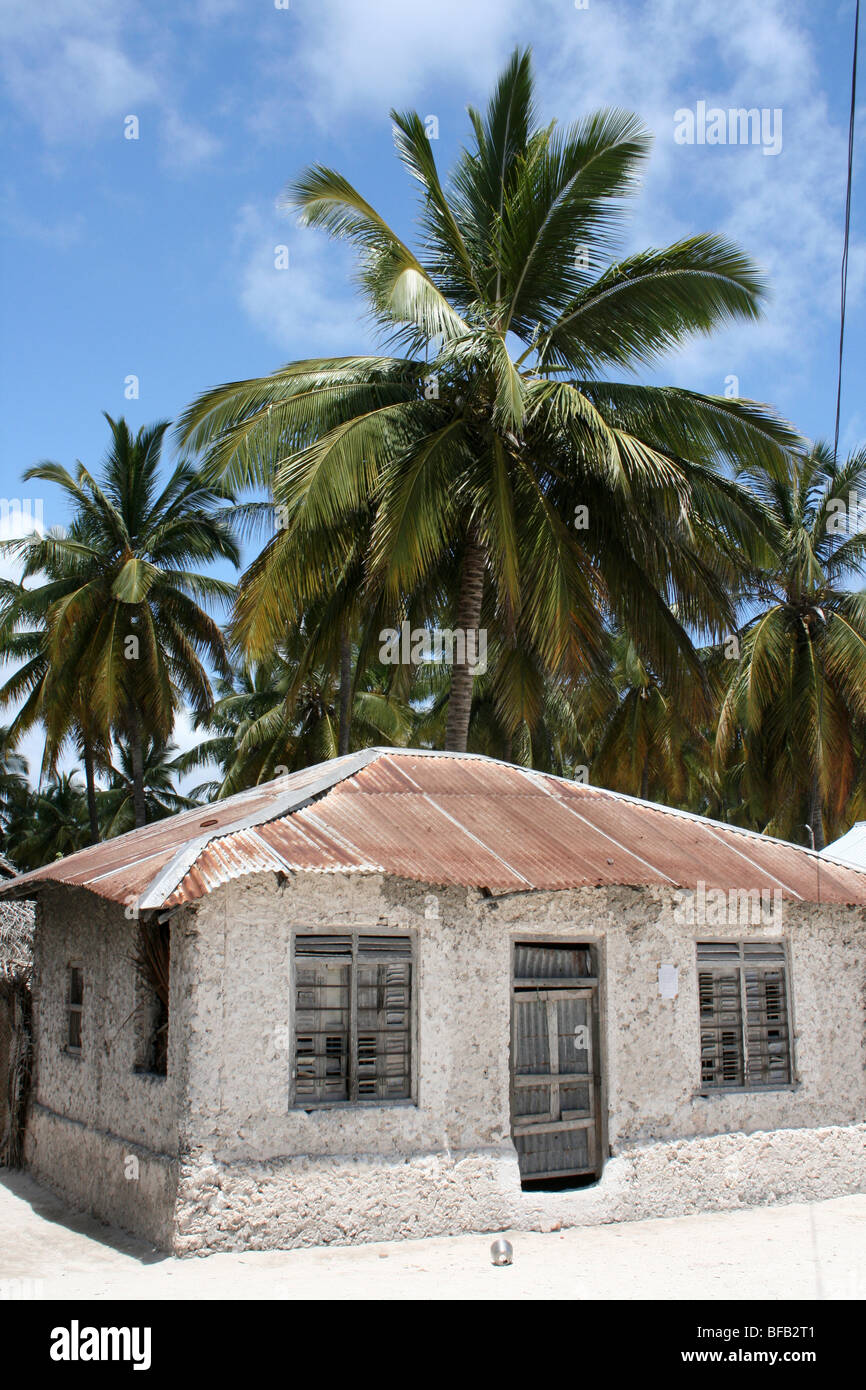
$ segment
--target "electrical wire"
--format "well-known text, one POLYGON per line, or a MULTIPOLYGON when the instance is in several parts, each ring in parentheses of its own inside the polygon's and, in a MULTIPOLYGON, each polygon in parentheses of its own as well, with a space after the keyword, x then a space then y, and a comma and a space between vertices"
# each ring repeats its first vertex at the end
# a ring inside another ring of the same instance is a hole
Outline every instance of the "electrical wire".
POLYGON ((858 42, 859 36, 860 0, 856 0, 854 31, 854 43, 848 149, 846 205, 841 278, 841 310, 838 375, 834 443, 834 464, 837 458, 840 430, 841 402, 847 287, 853 172, 853 161, 856 103, 858 42))

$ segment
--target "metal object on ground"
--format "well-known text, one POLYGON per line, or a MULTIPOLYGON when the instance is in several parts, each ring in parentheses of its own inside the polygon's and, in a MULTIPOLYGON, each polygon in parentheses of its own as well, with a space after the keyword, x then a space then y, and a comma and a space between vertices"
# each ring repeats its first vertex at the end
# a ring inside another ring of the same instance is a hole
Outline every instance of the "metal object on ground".
POLYGON ((509 1241, 503 1238, 499 1238, 491 1244, 490 1250, 492 1262, 494 1266, 502 1266, 511 1265, 513 1261, 513 1249, 509 1241))

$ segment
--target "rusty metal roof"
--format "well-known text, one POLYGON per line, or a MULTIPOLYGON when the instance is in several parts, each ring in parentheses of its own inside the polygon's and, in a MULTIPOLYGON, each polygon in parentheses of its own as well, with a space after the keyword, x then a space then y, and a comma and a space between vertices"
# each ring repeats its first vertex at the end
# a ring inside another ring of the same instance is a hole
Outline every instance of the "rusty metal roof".
POLYGON ((468 885, 498 893, 608 885, 654 885, 693 889, 700 883, 726 890, 780 889, 787 899, 866 905, 866 873, 794 845, 677 810, 471 754, 447 754, 424 750, 369 749, 283 777, 212 805, 184 813, 82 851, 1 885, 0 896, 26 896, 43 883, 79 885, 112 900, 154 909, 195 901, 231 880, 264 871, 385 873, 435 885, 468 885))

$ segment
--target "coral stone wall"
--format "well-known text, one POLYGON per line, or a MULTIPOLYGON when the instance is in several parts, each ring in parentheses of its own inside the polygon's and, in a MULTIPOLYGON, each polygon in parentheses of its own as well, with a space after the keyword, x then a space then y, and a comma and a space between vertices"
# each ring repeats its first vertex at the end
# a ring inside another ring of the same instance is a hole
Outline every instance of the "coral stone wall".
POLYGON ((509 896, 498 901, 461 889, 436 889, 374 876, 307 874, 281 882, 266 874, 223 887, 198 905, 191 947, 187 1085, 175 1248, 182 1252, 394 1237, 524 1225, 573 1224, 834 1194, 866 1188, 866 1076, 864 1072, 866 941, 863 910, 783 904, 781 922, 682 926, 669 891, 623 888, 509 896), (607 1158, 601 1182, 592 1188, 557 1194, 522 1193, 508 1115, 512 944, 518 938, 592 943, 599 963, 603 1088, 607 1158), (291 933, 346 929, 411 931, 416 937, 416 1103, 301 1110, 291 1105, 291 933), (756 939, 784 939, 789 953, 796 1083, 785 1090, 701 1096, 695 942, 704 939, 756 939), (659 993, 658 970, 663 963, 678 968, 679 993, 671 1000, 659 993))
POLYGON ((38 908, 33 982, 35 1059, 35 1084, 27 1132, 26 1159, 33 1171, 75 1205, 164 1245, 170 1246, 177 1175, 178 1098, 184 1071, 181 1033, 183 975, 182 928, 177 926, 178 950, 174 942, 168 1076, 159 1077, 136 1071, 141 1046, 135 1017, 141 1005, 140 987, 133 962, 136 925, 120 907, 83 890, 59 888, 45 891, 38 908), (74 964, 83 970, 82 1047, 79 1055, 68 1050, 68 968, 74 964))
POLYGON ((121 909, 78 889, 52 888, 41 905, 34 984, 37 1078, 27 1155, 36 1173, 80 1206, 180 1253, 378 1239, 511 1227, 543 1228, 866 1191, 866 920, 865 910, 784 903, 780 922, 684 926, 673 893, 655 889, 607 888, 489 898, 474 890, 436 888, 377 875, 263 874, 229 883, 171 919, 172 972, 168 1078, 137 1073, 141 1047, 133 953, 135 926, 121 909), (604 1169, 599 1183, 568 1192, 523 1192, 510 1131, 509 1088, 512 949, 521 938, 592 944, 599 977, 604 1169), (292 934, 346 930, 408 932, 415 938, 413 1100, 304 1110, 292 1104, 292 934), (697 939, 784 939, 789 958, 795 1081, 784 1090, 701 1095, 696 950, 697 939), (84 968, 83 1048, 79 1058, 66 1049, 68 966, 84 968), (663 963, 678 970, 677 997, 662 998, 657 975, 663 963))

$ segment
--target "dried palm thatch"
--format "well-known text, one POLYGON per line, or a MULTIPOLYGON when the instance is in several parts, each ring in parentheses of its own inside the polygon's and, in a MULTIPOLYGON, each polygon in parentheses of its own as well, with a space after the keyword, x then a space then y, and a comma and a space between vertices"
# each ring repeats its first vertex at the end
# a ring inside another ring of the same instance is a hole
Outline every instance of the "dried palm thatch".
POLYGON ((139 977, 154 998, 155 1006, 150 1047, 149 1070, 164 1076, 167 1068, 167 1057, 169 1006, 170 938, 168 925, 152 921, 139 923, 133 960, 139 977))
MULTIPOLYGON (((29 976, 33 947, 34 914, 32 902, 0 902, 0 979, 10 979, 29 976)), ((0 877, 4 876, 2 872, 2 861, 0 861, 0 877)))

